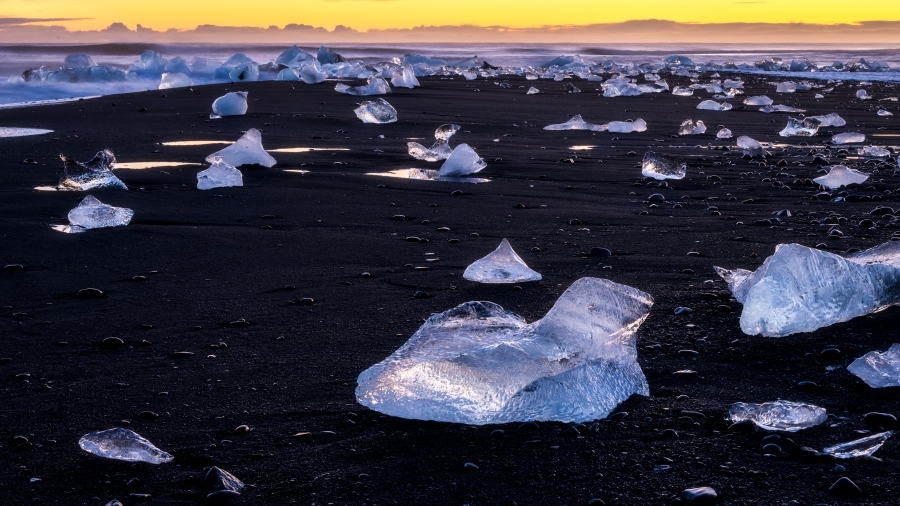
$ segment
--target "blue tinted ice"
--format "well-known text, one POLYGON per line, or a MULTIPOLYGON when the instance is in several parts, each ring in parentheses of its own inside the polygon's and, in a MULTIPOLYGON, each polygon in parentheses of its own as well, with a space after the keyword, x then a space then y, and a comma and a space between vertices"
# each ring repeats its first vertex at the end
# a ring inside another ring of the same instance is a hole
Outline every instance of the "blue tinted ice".
POLYGON ((212 154, 206 157, 206 161, 212 164, 218 156, 222 162, 233 167, 238 167, 242 165, 260 165, 266 167, 272 167, 277 163, 275 159, 264 150, 261 141, 261 132, 256 129, 249 129, 240 139, 230 146, 212 154))
POLYGON ((482 283, 514 283, 536 281, 543 279, 539 273, 529 268, 512 248, 508 241, 504 238, 499 246, 491 253, 468 266, 463 275, 466 280, 482 283))
POLYGON ((147 440, 130 430, 122 428, 114 428, 108 430, 90 433, 81 437, 78 444, 81 449, 87 452, 101 457, 132 462, 144 462, 152 464, 166 463, 173 460, 173 456, 157 448, 147 440))
POLYGON ((108 148, 97 153, 93 159, 83 163, 72 160, 61 154, 60 156, 64 164, 64 174, 58 183, 58 189, 65 191, 84 191, 94 189, 106 188, 127 189, 126 185, 115 176, 112 171, 116 162, 115 156, 108 148))

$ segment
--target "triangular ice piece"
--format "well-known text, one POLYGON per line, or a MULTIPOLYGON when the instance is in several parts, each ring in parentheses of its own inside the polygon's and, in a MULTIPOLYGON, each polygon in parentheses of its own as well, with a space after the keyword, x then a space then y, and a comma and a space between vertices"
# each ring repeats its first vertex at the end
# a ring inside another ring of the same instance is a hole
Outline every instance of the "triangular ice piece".
POLYGON ((515 283, 541 280, 542 276, 534 270, 530 269, 511 247, 508 241, 504 238, 499 246, 490 254, 468 266, 463 275, 465 279, 481 283, 515 283))
POLYGON ((64 161, 64 174, 59 182, 58 189, 64 191, 83 191, 102 188, 114 188, 127 190, 127 186, 112 173, 116 160, 115 156, 108 148, 97 153, 91 161, 82 163, 72 160, 61 154, 60 158, 64 161))
POLYGON ((173 456, 157 448, 147 440, 130 430, 122 428, 115 428, 107 430, 89 433, 80 438, 79 443, 80 449, 101 457, 132 462, 144 462, 154 464, 159 464, 173 461, 173 456))
POLYGON ((823 176, 813 179, 814 182, 830 189, 835 189, 852 184, 859 184, 868 180, 868 175, 861 172, 842 165, 831 166, 829 173, 823 176))
POLYGON ((264 150, 261 141, 261 132, 256 129, 250 129, 236 142, 230 146, 210 155, 206 157, 206 162, 213 164, 216 157, 221 158, 221 161, 233 167, 237 167, 243 165, 253 165, 255 164, 267 167, 272 167, 277 163, 275 159, 264 150))
POLYGON ((197 176, 198 181, 197 186, 199 190, 205 190, 220 187, 228 187, 243 186, 242 173, 237 169, 223 162, 220 157, 214 157, 212 164, 209 168, 198 173, 197 176))
POLYGON ((463 176, 479 172, 484 169, 487 165, 468 144, 461 144, 452 150, 450 155, 440 168, 440 176, 453 177, 463 176))

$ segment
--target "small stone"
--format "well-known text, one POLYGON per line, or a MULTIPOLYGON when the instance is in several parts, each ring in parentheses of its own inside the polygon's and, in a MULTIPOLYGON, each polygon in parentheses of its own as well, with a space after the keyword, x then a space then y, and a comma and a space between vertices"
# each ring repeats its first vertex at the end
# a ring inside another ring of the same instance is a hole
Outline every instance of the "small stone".
POLYGON ((493 430, 490 434, 491 437, 496 437, 503 436, 505 433, 506 432, 502 429, 495 429, 497 430, 493 430))
POLYGON ((851 497, 861 495, 863 491, 852 481, 846 477, 841 477, 829 487, 829 492, 840 497, 851 497))
POLYGON ((85 288, 77 291, 76 297, 82 299, 99 299, 106 298, 104 292, 96 288, 85 288))
POLYGON ((247 327, 251 325, 251 323, 245 319, 242 319, 244 318, 234 321, 228 323, 227 326, 233 328, 238 328, 247 327))
POLYGON ((172 354, 173 357, 178 358, 188 358, 192 356, 193 356, 193 352, 183 351, 177 351, 172 354))
POLYGON ((698 356, 699 354, 700 353, 695 350, 687 349, 682 349, 676 353, 680 356, 698 356))
POLYGON ((106 337, 102 342, 103 348, 110 349, 116 349, 121 347, 125 345, 124 341, 118 337, 106 337))
POLYGON ((588 501, 588 506, 605 506, 606 504, 602 499, 598 498, 593 498, 588 501))
POLYGON ((475 471, 479 470, 479 467, 475 464, 470 462, 466 462, 464 465, 464 469, 467 471, 475 471))
POLYGON ((219 490, 206 495, 206 501, 211 504, 221 504, 229 502, 240 496, 240 493, 232 490, 219 490))
POLYGON ((763 454, 779 455, 782 451, 781 447, 774 443, 770 443, 763 446, 763 454))
POLYGON ((674 440, 679 439, 679 434, 673 429, 665 429, 660 432, 660 438, 665 439, 674 440))
POLYGON ((752 420, 746 419, 748 420, 742 420, 733 424, 729 426, 727 430, 730 432, 753 432, 757 430, 756 424, 752 420))
POLYGON ((846 468, 842 465, 836 465, 833 471, 839 473, 846 472, 846 468))
POLYGON ((426 299, 433 298, 433 295, 422 291, 416 291, 413 296, 414 299, 426 299))
POLYGON ((302 305, 313 305, 314 303, 314 299, 310 298, 302 298, 297 302, 302 305))
POLYGON ((597 247, 592 247, 588 255, 588 256, 593 257, 609 257, 612 255, 611 251, 605 248, 597 247))
POLYGON ((24 266, 20 264, 10 264, 6 265, 2 268, 3 272, 20 272, 25 270, 24 266))
POLYGON ((656 203, 665 202, 665 197, 661 194, 653 194, 648 197, 648 201, 652 203, 656 203))
POLYGON ((154 412, 150 411, 144 411, 140 413, 139 413, 136 418, 138 419, 149 420, 154 420, 158 419, 160 415, 154 412))
POLYGON ((694 274, 695 272, 694 270, 690 269, 683 269, 682 272, 682 274, 694 274))
POLYGON ((239 425, 241 426, 236 427, 234 431, 235 434, 242 434, 249 433, 251 430, 249 426, 247 425, 239 425))
POLYGON ((798 387, 806 389, 812 389, 818 387, 817 383, 816 383, 812 381, 801 381, 799 382, 798 383, 798 387))
POLYGON ((690 308, 686 307, 678 307, 674 309, 674 314, 679 315, 691 313, 692 311, 690 308))
POLYGON ((864 421, 871 425, 886 427, 892 426, 897 423, 897 418, 893 415, 887 413, 875 412, 871 412, 864 415, 864 421))
POLYGON ((683 497, 687 500, 689 504, 701 505, 706 504, 711 504, 715 502, 717 498, 717 494, 714 489, 707 487, 699 487, 697 488, 687 489, 683 491, 683 497))
POLYGON ((840 356, 841 352, 838 348, 827 348, 820 352, 820 356, 825 359, 835 359, 840 356))
POLYGON ((687 253, 687 256, 701 256, 701 252, 691 251, 687 253))

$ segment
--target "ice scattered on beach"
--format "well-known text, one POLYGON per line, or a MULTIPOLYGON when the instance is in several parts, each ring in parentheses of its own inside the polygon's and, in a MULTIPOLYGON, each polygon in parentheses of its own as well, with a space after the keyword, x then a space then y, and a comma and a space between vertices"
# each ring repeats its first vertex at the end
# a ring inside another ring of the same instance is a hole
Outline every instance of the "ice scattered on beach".
POLYGON ((237 141, 231 145, 206 157, 206 162, 213 164, 217 156, 224 163, 233 167, 238 167, 244 165, 252 165, 257 164, 266 167, 272 167, 277 163, 275 159, 264 150, 261 141, 261 132, 255 128, 251 128, 237 141))
POLYGON ((834 135, 833 135, 831 139, 832 144, 843 144, 860 143, 865 142, 866 138, 864 134, 856 132, 846 132, 834 135))
POLYGON ((738 147, 742 148, 744 155, 753 157, 766 158, 766 153, 762 145, 758 141, 747 136, 741 136, 737 138, 736 143, 738 147))
POLYGON ((187 74, 179 72, 168 72, 162 74, 159 89, 167 89, 192 86, 193 82, 187 74))
POLYGON ((643 119, 639 118, 633 121, 614 121, 604 125, 595 126, 591 129, 600 131, 605 130, 614 133, 626 133, 643 132, 647 130, 647 124, 643 119))
POLYGON ((237 169, 223 162, 222 157, 213 157, 211 166, 197 174, 197 188, 201 190, 206 190, 221 187, 226 187, 243 186, 242 173, 237 169))
POLYGON ((852 184, 859 184, 868 180, 868 175, 854 169, 841 165, 831 166, 829 171, 826 175, 813 179, 813 182, 830 189, 835 189, 852 184))
POLYGON ((682 159, 675 157, 648 151, 643 158, 642 167, 642 175, 648 177, 659 180, 670 179, 681 179, 685 177, 686 173, 686 162, 682 159))
POLYGON ((893 431, 887 431, 852 441, 828 447, 823 449, 823 453, 827 454, 840 459, 846 459, 871 456, 893 435, 893 431))
POLYGON ((726 111, 731 110, 733 106, 729 103, 725 102, 720 103, 712 100, 704 100, 697 105, 696 108, 701 110, 720 111, 726 111))
POLYGON ((800 120, 790 117, 789 116, 787 126, 779 132, 779 135, 783 137, 791 137, 795 136, 810 137, 816 135, 820 127, 820 123, 818 120, 811 118, 807 118, 800 120))
POLYGON ((760 404, 737 402, 729 409, 728 418, 734 423, 746 420, 750 420, 758 426, 766 430, 794 432, 821 424, 827 419, 826 409, 813 405, 781 400, 771 402, 767 402, 760 404))
POLYGON ((68 233, 79 233, 91 229, 112 227, 128 225, 134 213, 131 209, 114 207, 103 203, 89 194, 73 209, 68 213, 69 225, 51 225, 56 230, 68 233))
POLYGON ((450 124, 444 124, 437 128, 435 132, 435 143, 429 148, 415 142, 408 142, 408 153, 415 158, 426 161, 433 162, 447 159, 452 152, 448 142, 450 137, 454 135, 460 128, 460 125, 450 124))
POLYGON ((678 135, 682 136, 687 135, 698 135, 702 134, 706 132, 706 126, 702 120, 697 120, 696 123, 690 119, 688 119, 683 121, 679 129, 678 135))
POLYGON ((541 91, 537 88, 532 86, 529 89, 526 93, 528 95, 539 94, 540 92, 541 91))
POLYGON ((581 115, 574 115, 571 119, 564 123, 558 124, 553 124, 543 127, 544 130, 558 131, 561 130, 591 130, 595 128, 595 125, 584 121, 581 115))
POLYGON ((359 86, 351 87, 343 83, 338 83, 335 87, 335 91, 342 93, 358 96, 380 95, 384 94, 391 93, 390 85, 381 77, 373 77, 368 78, 368 84, 364 86, 359 86))
POLYGON ((53 130, 49 130, 28 128, 0 127, 0 138, 8 138, 28 136, 41 135, 49 133, 53 133, 53 130))
POLYGON ((387 101, 382 98, 372 101, 364 101, 353 111, 356 115, 363 123, 372 124, 383 124, 397 122, 397 112, 387 101))
POLYGON ((245 115, 248 109, 248 92, 244 91, 230 92, 223 96, 218 98, 213 102, 212 107, 211 119, 218 119, 227 116, 245 115))
POLYGON ((409 341, 385 360, 360 374, 356 391, 358 402, 374 410, 393 416, 479 425, 520 421, 552 421, 583 422, 605 417, 619 404, 634 394, 649 395, 648 384, 637 362, 634 335, 654 302, 649 295, 631 287, 596 278, 581 278, 570 286, 543 319, 529 325, 520 317, 491 302, 468 302, 428 319, 409 341))
POLYGON ((469 265, 462 276, 467 280, 482 283, 514 283, 534 281, 538 281, 542 279, 541 275, 528 267, 525 263, 512 248, 508 241, 504 238, 501 243, 493 252, 469 265))
POLYGON ((721 128, 717 134, 717 139, 729 139, 733 137, 733 134, 731 130, 727 128, 721 128))
POLYGON ((871 158, 886 158, 892 155, 891 151, 886 148, 878 146, 866 146, 858 150, 858 154, 861 156, 871 158))
POLYGON ((853 361, 846 369, 862 380, 872 388, 880 388, 900 386, 900 344, 893 344, 888 350, 883 353, 872 351, 853 361))
POLYGON ((856 92, 856 98, 860 100, 872 100, 874 97, 868 94, 867 90, 861 89, 856 92))
POLYGON ((786 82, 781 82, 775 83, 777 93, 794 93, 797 89, 795 83, 788 81, 784 81, 786 82))
POLYGON ((773 104, 773 100, 765 95, 760 96, 754 96, 745 98, 742 102, 746 105, 753 106, 768 106, 773 104))
POLYGON ((690 88, 678 86, 676 86, 671 90, 671 94, 677 96, 693 96, 694 90, 690 88))
POLYGON ((464 176, 478 172, 486 168, 487 164, 468 144, 461 144, 452 150, 450 155, 443 164, 439 171, 441 176, 452 177, 464 176))
POLYGON ((391 84, 396 87, 414 88, 420 86, 420 84, 415 75, 412 67, 408 65, 404 65, 400 71, 391 80, 391 84))
POLYGON ((108 148, 97 153, 94 158, 87 162, 82 163, 68 158, 64 155, 59 155, 64 164, 64 174, 59 181, 57 189, 65 191, 84 191, 94 189, 106 188, 127 189, 126 185, 114 175, 112 171, 116 162, 115 156, 108 148))
POLYGON ((846 121, 842 117, 836 113, 830 113, 830 114, 818 116, 811 116, 808 118, 814 119, 820 122, 820 127, 841 127, 846 125, 846 121))
POLYGON ((131 462, 144 462, 152 464, 166 463, 174 460, 173 456, 157 448, 147 440, 130 430, 122 428, 114 428, 108 430, 89 433, 81 437, 78 444, 81 449, 87 452, 101 457, 131 462))
POLYGON ((877 115, 883 117, 894 116, 892 115, 894 114, 889 111, 883 109, 879 109, 877 112, 877 115))
POLYGON ((769 105, 759 108, 760 112, 767 113, 781 112, 786 113, 804 113, 806 110, 783 105, 769 105))

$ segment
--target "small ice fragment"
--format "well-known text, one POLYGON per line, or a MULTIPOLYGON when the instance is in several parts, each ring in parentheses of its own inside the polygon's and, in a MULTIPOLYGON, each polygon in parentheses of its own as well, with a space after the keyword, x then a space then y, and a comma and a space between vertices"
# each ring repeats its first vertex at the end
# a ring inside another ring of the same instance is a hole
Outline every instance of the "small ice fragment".
POLYGON ((694 90, 689 88, 679 86, 675 86, 671 91, 672 95, 681 96, 693 96, 694 90))
POLYGON ((806 110, 778 104, 780 105, 768 105, 761 108, 759 110, 764 113, 782 112, 789 113, 804 113, 806 110))
POLYGON ((727 128, 722 128, 717 134, 717 138, 720 139, 729 139, 733 137, 733 134, 731 130, 727 128))
POLYGON ((420 85, 419 81, 416 79, 414 71, 411 65, 404 65, 399 74, 391 79, 391 84, 396 87, 414 88, 420 85))
POLYGON ((4 127, 0 127, 0 138, 7 138, 28 136, 37 135, 43 135, 49 133, 53 133, 53 130, 26 128, 4 127))
POLYGON ((222 162, 233 167, 238 167, 242 165, 252 165, 257 164, 266 167, 272 167, 277 163, 275 159, 268 154, 263 147, 261 141, 261 132, 255 128, 251 128, 237 141, 231 145, 206 157, 206 161, 211 164, 215 162, 216 157, 220 157, 222 162))
POLYGON ((820 116, 811 116, 810 118, 817 119, 820 123, 820 127, 840 127, 846 125, 846 121, 840 116, 836 113, 831 113, 826 115, 820 116))
POLYGON ((791 82, 781 82, 776 84, 776 93, 794 93, 797 89, 795 84, 791 82))
POLYGON ((384 98, 379 98, 375 101, 363 101, 358 108, 354 110, 355 114, 363 123, 372 124, 379 124, 392 123, 397 121, 397 112, 384 98))
POLYGON ((887 149, 883 147, 877 146, 866 146, 858 150, 858 154, 865 157, 880 158, 885 158, 890 156, 891 152, 887 149))
POLYGON ((868 94, 867 90, 861 89, 856 92, 856 98, 860 100, 870 100, 874 98, 872 96, 868 94))
POLYGON ((823 449, 823 453, 831 455, 836 458, 842 459, 846 459, 866 456, 870 456, 883 446, 887 439, 892 436, 893 431, 887 431, 856 440, 828 447, 823 449))
POLYGON ((853 361, 846 369, 858 377, 872 388, 880 388, 900 386, 900 344, 893 344, 888 350, 883 353, 872 351, 853 361))
POLYGON ((535 87, 531 86, 533 87, 530 87, 526 94, 531 95, 540 93, 540 90, 535 87))
POLYGON ((487 165, 468 144, 461 144, 452 150, 451 154, 442 165, 439 172, 441 176, 450 177, 464 176, 478 172, 484 169, 487 165))
POLYGON ((479 425, 520 421, 558 421, 581 422, 604 418, 619 404, 634 394, 649 395, 648 384, 637 362, 634 335, 654 302, 649 295, 631 287, 596 278, 581 278, 571 285, 542 320, 528 324, 520 317, 491 302, 468 302, 446 312, 431 316, 405 344, 388 358, 359 375, 356 396, 359 403, 372 409, 393 416, 479 425))
POLYGON ((243 186, 242 173, 237 169, 223 162, 221 157, 213 157, 212 165, 207 169, 202 171, 197 174, 197 188, 200 190, 206 190, 221 187, 226 187, 243 186))
POLYGON ((154 464, 166 463, 173 460, 173 456, 160 450, 141 436, 130 430, 122 428, 114 428, 108 430, 89 433, 81 437, 78 444, 81 449, 87 452, 101 457, 132 462, 144 462, 154 464))
POLYGON ((462 72, 462 74, 465 78, 467 80, 473 80, 477 79, 478 75, 475 71, 467 70, 462 72))
POLYGON ((604 125, 595 125, 591 130, 600 131, 608 131, 612 133, 624 133, 643 132, 647 130, 646 122, 643 119, 639 118, 633 121, 614 121, 604 125))
POLYGON ((68 158, 64 155, 59 155, 64 164, 64 174, 58 185, 58 189, 64 191, 83 191, 102 188, 114 188, 127 190, 127 186, 112 173, 116 160, 115 156, 108 148, 97 153, 93 159, 88 162, 81 163, 68 158))
POLYGON ((159 89, 167 89, 192 86, 193 82, 189 76, 180 72, 168 72, 162 74, 159 89))
POLYGON ((754 96, 744 99, 743 104, 751 106, 767 106, 773 104, 773 100, 767 96, 763 95, 764 96, 754 96))
POLYGON ((696 108, 701 110, 722 111, 726 111, 731 110, 733 106, 729 103, 725 102, 720 103, 712 100, 704 100, 698 104, 696 108))
POLYGON ((659 180, 670 179, 681 179, 685 177, 686 171, 686 161, 675 157, 648 151, 643 158, 642 169, 642 176, 649 177, 659 180))
POLYGON ((766 153, 761 144, 757 141, 747 136, 740 136, 736 141, 737 146, 743 149, 743 154, 748 156, 765 158, 766 153))
POLYGON ((570 94, 577 93, 581 93, 581 90, 573 85, 570 81, 569 83, 566 83, 566 92, 570 94))
POLYGON ((695 125, 694 120, 688 119, 683 121, 681 125, 679 130, 678 135, 697 135, 702 134, 706 132, 706 127, 702 120, 697 120, 695 125))
POLYGON ((93 196, 88 195, 73 209, 68 214, 68 218, 70 223, 70 227, 79 231, 91 229, 112 227, 128 225, 134 213, 131 209, 115 207, 102 203, 93 196))
POLYGON ((429 149, 420 144, 415 142, 408 142, 408 153, 415 158, 431 162, 448 159, 452 151, 448 143, 449 138, 455 134, 460 129, 460 125, 450 124, 444 124, 437 128, 435 132, 435 142, 429 149))
POLYGON ((739 402, 735 403, 729 411, 728 418, 734 423, 746 420, 750 420, 758 426, 766 430, 794 432, 821 424, 827 419, 826 410, 815 405, 779 400, 778 401, 755 404, 739 402))
POLYGON ((877 112, 877 115, 882 117, 893 116, 893 115, 894 114, 889 111, 883 109, 879 109, 877 112))
POLYGON ((365 96, 386 94, 391 92, 390 85, 381 77, 373 77, 368 77, 368 84, 365 86, 359 86, 351 87, 343 83, 338 83, 335 87, 335 91, 342 93, 359 96, 365 96))
POLYGON ((244 91, 230 92, 223 96, 216 99, 212 105, 212 113, 210 116, 211 119, 217 119, 226 116, 233 116, 246 114, 248 107, 248 92, 244 91))
POLYGON ((819 93, 816 93, 814 96, 815 99, 823 99, 825 98, 823 94, 819 93))
POLYGON ((246 487, 242 481, 230 473, 216 466, 214 466, 209 469, 204 478, 203 482, 206 488, 213 491, 227 491, 239 493, 246 487))
POLYGON ((810 137, 816 135, 819 130, 820 124, 818 120, 811 118, 806 118, 801 121, 795 118, 789 117, 787 126, 783 130, 779 132, 779 135, 783 137, 799 136, 806 137, 810 137))
POLYGON ((535 281, 540 281, 543 276, 528 267, 525 263, 514 251, 505 237, 501 243, 493 252, 469 265, 462 276, 467 280, 482 283, 513 283, 535 281))
POLYGON ((546 126, 542 129, 555 131, 562 130, 591 130, 595 125, 588 123, 583 120, 581 115, 574 115, 571 119, 564 123, 560 124, 554 124, 546 126))
POLYGON ((829 173, 823 176, 813 179, 813 182, 830 189, 835 189, 852 184, 859 184, 868 180, 868 175, 842 165, 839 165, 830 167, 829 173))
POLYGON ((832 144, 841 144, 860 143, 865 142, 866 138, 864 134, 856 132, 846 132, 834 135, 831 140, 832 144))

